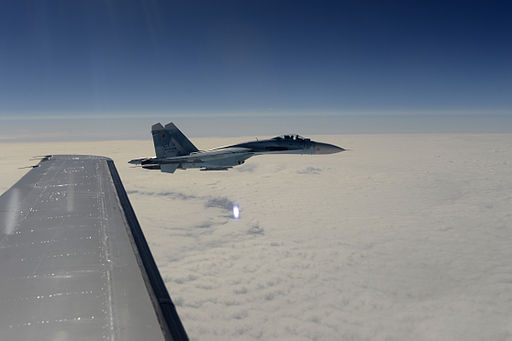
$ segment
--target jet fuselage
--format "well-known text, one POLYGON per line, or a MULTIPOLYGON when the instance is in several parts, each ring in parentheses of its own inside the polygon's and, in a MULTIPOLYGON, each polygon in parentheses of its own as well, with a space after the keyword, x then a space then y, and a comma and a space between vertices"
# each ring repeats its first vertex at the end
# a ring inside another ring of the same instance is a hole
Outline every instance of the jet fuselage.
POLYGON ((244 163, 250 156, 268 154, 330 154, 344 151, 344 149, 330 144, 316 142, 298 135, 284 135, 270 139, 251 141, 205 151, 198 150, 181 132, 174 124, 170 123, 164 127, 160 124, 155 124, 152 129, 157 157, 136 159, 129 161, 133 164, 139 164, 146 169, 159 169, 163 172, 173 173, 176 169, 200 168, 202 170, 225 170, 244 163))

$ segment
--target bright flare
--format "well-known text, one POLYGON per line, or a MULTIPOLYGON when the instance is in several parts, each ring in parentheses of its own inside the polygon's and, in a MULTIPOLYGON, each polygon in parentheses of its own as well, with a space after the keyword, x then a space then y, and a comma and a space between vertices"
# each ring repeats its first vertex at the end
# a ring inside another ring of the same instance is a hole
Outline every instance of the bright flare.
POLYGON ((234 205, 233 208, 233 217, 236 219, 240 218, 239 217, 239 207, 238 205, 234 205))

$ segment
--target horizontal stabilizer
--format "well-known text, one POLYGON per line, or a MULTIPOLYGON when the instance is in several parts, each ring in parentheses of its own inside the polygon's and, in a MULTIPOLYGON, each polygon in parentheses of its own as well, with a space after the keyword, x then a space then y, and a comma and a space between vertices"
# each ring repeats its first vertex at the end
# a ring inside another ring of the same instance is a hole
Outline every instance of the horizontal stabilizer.
POLYGON ((161 172, 172 173, 174 173, 178 166, 178 164, 174 163, 176 164, 160 164, 160 168, 161 172))
POLYGON ((139 158, 137 159, 133 159, 128 162, 128 163, 133 164, 143 164, 141 163, 149 158, 139 158))

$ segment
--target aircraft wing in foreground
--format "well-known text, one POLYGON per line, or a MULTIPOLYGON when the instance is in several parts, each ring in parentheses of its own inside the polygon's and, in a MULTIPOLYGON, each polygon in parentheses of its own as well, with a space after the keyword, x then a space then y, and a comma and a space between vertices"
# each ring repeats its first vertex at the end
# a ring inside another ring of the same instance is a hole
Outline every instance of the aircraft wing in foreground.
POLYGON ((187 340, 187 336, 155 263, 113 162, 109 158, 83 155, 55 155, 45 157, 0 198, 0 340, 187 340))
POLYGON ((198 150, 186 136, 171 122, 164 127, 159 123, 152 125, 152 132, 155 149, 156 157, 133 159, 128 163, 140 165, 146 169, 158 169, 163 172, 174 173, 176 169, 200 168, 202 170, 225 170, 244 163, 249 158, 255 155, 274 154, 330 154, 344 151, 344 149, 327 143, 316 142, 298 135, 285 135, 264 140, 252 141, 205 151, 198 150))

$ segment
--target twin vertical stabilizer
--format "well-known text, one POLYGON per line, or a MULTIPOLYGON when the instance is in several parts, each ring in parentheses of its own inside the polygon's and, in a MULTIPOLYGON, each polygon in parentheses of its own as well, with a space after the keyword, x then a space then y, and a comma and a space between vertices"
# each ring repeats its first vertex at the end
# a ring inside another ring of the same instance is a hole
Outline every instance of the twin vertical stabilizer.
POLYGON ((164 127, 159 123, 152 125, 152 133, 154 142, 156 157, 160 159, 161 158, 180 156, 188 155, 193 152, 197 152, 198 150, 186 136, 171 122, 164 127))

